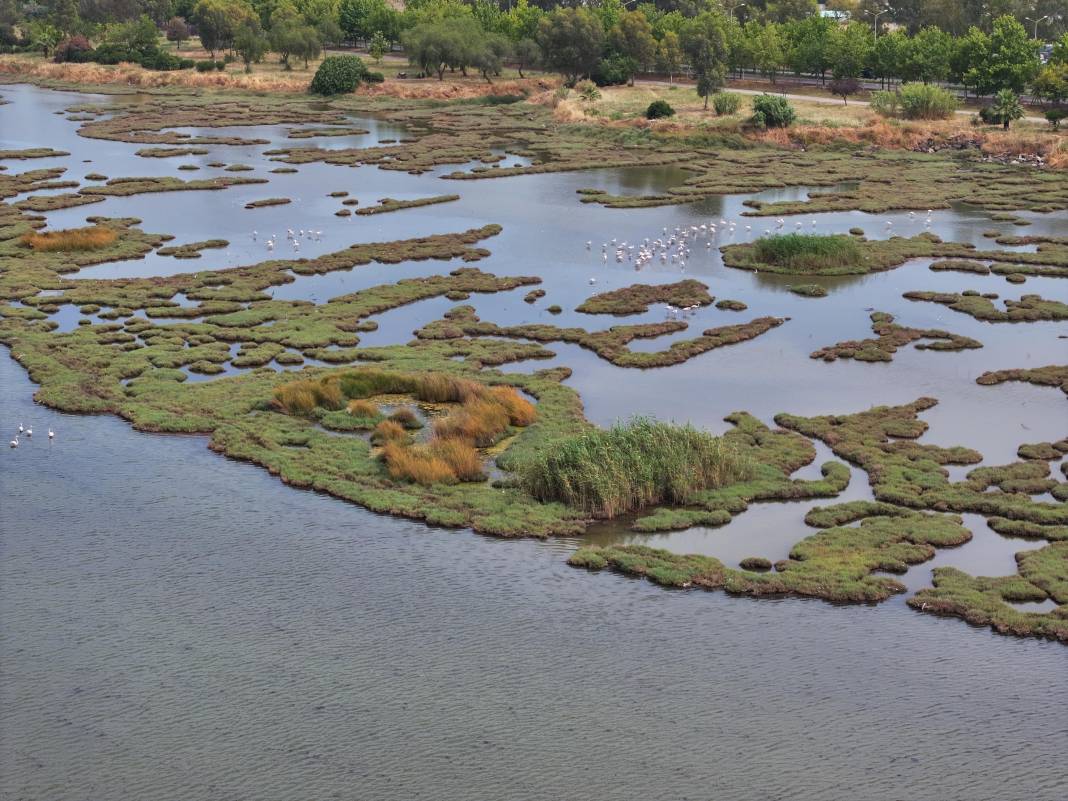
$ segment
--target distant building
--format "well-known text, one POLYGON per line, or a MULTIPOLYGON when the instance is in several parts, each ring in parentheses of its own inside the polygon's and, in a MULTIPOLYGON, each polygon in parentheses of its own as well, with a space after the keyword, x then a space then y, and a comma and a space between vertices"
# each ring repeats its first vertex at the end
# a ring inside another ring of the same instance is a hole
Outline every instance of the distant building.
POLYGON ((820 8, 819 15, 824 18, 833 20, 844 25, 850 20, 851 15, 848 11, 828 9, 825 5, 822 4, 818 7, 820 8))

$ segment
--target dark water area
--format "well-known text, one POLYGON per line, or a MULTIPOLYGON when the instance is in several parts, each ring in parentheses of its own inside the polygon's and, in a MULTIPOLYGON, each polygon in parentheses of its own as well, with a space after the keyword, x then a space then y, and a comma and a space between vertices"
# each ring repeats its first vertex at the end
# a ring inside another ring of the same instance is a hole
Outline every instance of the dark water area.
MULTIPOLYGON (((814 503, 755 504, 724 527, 644 536, 620 526, 596 526, 584 540, 504 541, 373 514, 333 498, 286 487, 263 470, 210 453, 206 438, 139 434, 116 417, 64 415, 33 403, 34 385, 6 352, 0 355, 0 431, 31 425, 35 436, 0 457, 0 799, 183 801, 347 799, 493 801, 555 799, 887 799, 1063 801, 1068 795, 1063 753, 1068 737, 1068 664, 1061 644, 1013 638, 911 611, 900 597, 872 606, 664 590, 643 581, 570 569, 565 559, 583 541, 640 543, 715 556, 732 565, 748 555, 782 559, 809 530, 802 520, 814 503)), ((766 314, 792 318, 756 340, 710 352, 670 369, 618 369, 578 346, 551 343, 555 358, 505 366, 506 372, 569 365, 590 420, 603 425, 640 413, 725 431, 724 415, 744 408, 768 423, 776 413, 845 413, 933 396, 924 442, 975 447, 991 466, 1013 461, 1019 444, 1062 438, 1068 418, 1061 393, 1020 383, 983 388, 973 382, 983 370, 1064 363, 1063 324, 986 324, 938 305, 906 301, 902 291, 973 289, 1065 299, 1064 280, 1032 279, 1018 288, 997 277, 930 272, 924 259, 883 274, 826 281, 828 298, 798 298, 779 280, 724 268, 715 245, 757 237, 775 221, 741 216, 745 195, 690 206, 616 211, 578 202, 577 188, 653 193, 680 180, 676 170, 614 170, 458 182, 385 170, 308 165, 283 176, 262 152, 276 146, 366 146, 401 134, 396 126, 360 119, 367 136, 287 140, 284 127, 232 129, 273 142, 180 159, 137 158, 133 144, 85 139, 58 111, 99 97, 0 85, 0 148, 49 146, 70 151, 71 157, 5 163, 15 172, 62 164, 79 181, 87 173, 205 177, 223 170, 176 171, 187 161, 249 164, 269 185, 119 198, 47 215, 51 228, 76 226, 92 215, 140 217, 145 230, 177 235, 176 243, 219 237, 232 244, 192 262, 157 256, 88 268, 77 277, 164 275, 254 263, 268 258, 263 235, 303 227, 324 232, 300 243, 308 258, 351 245, 503 224, 478 268, 501 275, 539 275, 548 294, 534 305, 522 302, 527 288, 469 299, 479 317, 503 324, 538 322, 595 328, 665 319, 662 307, 622 319, 573 311, 592 292, 695 276, 717 297, 745 301, 748 312, 698 309, 685 333, 643 344, 645 349, 766 314), (834 341, 870 336, 869 308, 892 313, 905 325, 948 329, 984 342, 982 350, 944 353, 902 348, 890 364, 824 363, 807 354, 834 341), (695 246, 686 264, 635 266, 601 258, 601 243, 659 237, 662 229, 722 219, 738 223, 711 247, 695 246), (335 218, 341 188, 367 205, 379 198, 460 193, 456 202, 367 217, 335 218), (245 211, 248 199, 292 196, 292 205, 245 211)), ((977 515, 964 516, 974 538, 901 576, 910 593, 929 585, 931 567, 953 565, 975 575, 1013 573, 1013 554, 1041 544, 999 536, 977 515)), ((275 298, 318 301, 401 278, 441 274, 464 263, 432 261, 361 267, 275 287, 275 298)), ((1026 230, 991 221, 984 211, 935 210, 931 230, 948 240, 990 246, 982 231, 1068 234, 1063 217, 1033 214, 1026 230)), ((842 213, 798 216, 806 231, 842 232, 859 225, 872 237, 925 231, 922 215, 842 213)), ((435 298, 378 315, 363 345, 397 344, 456 304, 435 298)), ((865 473, 855 470, 841 500, 871 498, 865 473)), ((796 474, 811 479, 834 454, 817 442, 817 461, 796 474)), ((68 331, 85 315, 65 305, 54 318, 68 331)))

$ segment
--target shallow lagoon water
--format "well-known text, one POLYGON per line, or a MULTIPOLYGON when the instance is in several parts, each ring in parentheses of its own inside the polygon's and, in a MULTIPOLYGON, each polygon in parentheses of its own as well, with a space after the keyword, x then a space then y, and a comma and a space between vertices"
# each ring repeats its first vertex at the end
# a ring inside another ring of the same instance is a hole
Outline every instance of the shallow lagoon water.
MULTIPOLYGON (((1062 645, 1013 639, 911 612, 900 597, 871 608, 792 599, 749 601, 717 593, 671 592, 615 575, 591 576, 563 564, 576 541, 504 542, 375 515, 336 500, 284 487, 263 471, 210 454, 202 437, 143 436, 113 417, 71 417, 36 406, 22 368, 0 361, 0 418, 58 432, 2 454, 3 525, 0 540, 0 796, 31 799, 580 798, 853 798, 891 799, 1064 798, 1068 790, 1060 764, 1068 696, 1062 645)), ((722 431, 724 414, 742 408, 769 422, 775 413, 844 413, 930 394, 942 402, 922 416, 932 426, 923 441, 976 447, 989 465, 1012 461, 1019 443, 1061 438, 1066 420, 1061 393, 1024 384, 979 387, 973 380, 983 370, 1063 362, 1064 325, 982 323, 941 306, 904 300, 902 291, 967 289, 1064 298, 1063 280, 1035 279, 1016 287, 1000 278, 930 272, 924 260, 878 275, 828 281, 829 298, 801 298, 784 291, 786 281, 725 269, 715 249, 695 248, 684 273, 676 266, 602 263, 600 242, 658 237, 662 228, 722 217, 739 221, 735 242, 774 226, 773 220, 742 218, 744 195, 688 207, 612 210, 578 202, 578 187, 651 193, 678 179, 673 170, 624 170, 458 182, 369 168, 298 165, 298 174, 274 175, 264 147, 214 148, 199 160, 251 164, 271 184, 120 198, 47 215, 52 227, 77 225, 90 215, 139 216, 146 230, 177 234, 177 243, 220 236, 232 246, 189 262, 156 256, 86 269, 82 277, 161 275, 252 263, 269 257, 249 233, 315 226, 325 233, 300 249, 308 257, 362 241, 381 241, 502 223, 504 233, 483 243, 494 255, 475 265, 491 273, 540 275, 548 296, 530 306, 523 289, 467 300, 482 318, 501 323, 540 322, 596 328, 665 319, 661 310, 620 318, 572 311, 591 292, 693 276, 709 284, 712 294, 749 303, 746 313, 701 309, 684 334, 658 339, 656 345, 767 314, 792 318, 760 338, 657 371, 621 370, 574 345, 550 344, 556 358, 503 367, 522 371, 565 363, 593 421, 601 424, 648 413, 722 431), (948 329, 983 341, 983 350, 947 354, 903 348, 889 365, 815 361, 807 353, 838 340, 871 336, 868 307, 893 313, 901 324, 948 329), (460 193, 458 202, 367 217, 334 218, 333 189, 348 189, 363 205, 379 198, 460 193), (291 206, 245 211, 248 198, 301 197, 291 206)), ((50 146, 71 151, 71 158, 7 163, 13 172, 64 163, 72 176, 174 174, 189 179, 223 171, 177 172, 181 159, 139 159, 135 145, 86 139, 57 111, 90 97, 1 86, 0 147, 50 146), (26 118, 35 123, 32 143, 20 132, 26 118)), ((746 555, 780 558, 804 535, 807 504, 756 504, 725 527, 651 536, 601 526, 590 540, 640 542, 737 561, 746 555)), ((999 536, 977 516, 966 516, 975 538, 902 576, 911 591, 927 585, 933 565, 1001 576, 1012 570, 1012 554, 1036 544, 999 536)), ((376 284, 466 266, 436 261, 360 267, 275 288, 275 297, 323 300, 376 284)), ((945 238, 988 246, 983 230, 1064 233, 1064 221, 1036 214, 1026 229, 991 221, 985 212, 936 210, 932 230, 945 238)), ((402 342, 454 304, 435 298, 380 315, 363 344, 402 342)), ((862 226, 872 237, 924 231, 922 218, 848 213, 815 215, 820 233, 862 226)), ((869 497, 865 474, 856 470, 842 499, 869 497)), ((255 135, 300 147, 316 143, 256 129, 255 135)), ((807 478, 833 455, 822 445, 807 478)), ((62 308, 63 325, 77 325, 77 309, 62 308)))

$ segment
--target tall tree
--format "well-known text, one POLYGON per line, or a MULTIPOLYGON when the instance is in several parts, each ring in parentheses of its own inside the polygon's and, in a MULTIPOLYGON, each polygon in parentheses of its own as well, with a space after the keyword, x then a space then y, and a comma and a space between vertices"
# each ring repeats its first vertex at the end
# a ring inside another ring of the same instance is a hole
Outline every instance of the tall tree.
POLYGON ((728 52, 724 18, 719 13, 706 11, 694 18, 684 27, 681 38, 682 46, 697 79, 697 94, 704 99, 704 110, 708 109, 708 97, 722 87, 726 77, 728 52))
MULTIPOLYGON (((652 34, 652 28, 646 17, 638 11, 629 11, 623 13, 615 26, 609 32, 608 43, 613 50, 634 62, 641 69, 648 70, 656 55, 657 43, 652 34)), ((633 85, 634 77, 632 73, 629 84, 633 85)))
POLYGON ((543 54, 543 62, 547 67, 563 74, 567 83, 572 85, 580 78, 593 72, 599 62, 604 41, 604 34, 600 19, 586 8, 558 8, 540 20, 537 40, 543 54))

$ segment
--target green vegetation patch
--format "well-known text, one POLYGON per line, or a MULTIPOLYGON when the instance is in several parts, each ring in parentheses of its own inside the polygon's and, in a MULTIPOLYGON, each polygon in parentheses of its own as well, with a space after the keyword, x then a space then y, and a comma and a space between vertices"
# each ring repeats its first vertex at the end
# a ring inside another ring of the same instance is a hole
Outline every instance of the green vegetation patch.
POLYGON ((459 200, 460 196, 456 194, 449 194, 409 200, 398 200, 390 198, 381 198, 376 205, 363 207, 354 212, 359 215, 373 215, 405 209, 450 202, 459 200))
POLYGON ((1068 320, 1068 304, 1055 300, 1049 300, 1033 294, 1025 295, 1018 300, 1004 299, 1005 310, 998 309, 993 301, 976 293, 950 293, 919 291, 909 291, 902 296, 912 301, 924 301, 942 304, 955 311, 970 315, 976 319, 988 322, 1023 322, 1047 320, 1068 320))
POLYGON ((829 362, 838 359, 852 359, 869 362, 890 362, 898 348, 914 343, 918 350, 954 351, 981 348, 982 343, 974 339, 938 329, 920 329, 902 326, 894 322, 893 315, 875 311, 871 316, 873 332, 878 336, 872 339, 845 341, 820 349, 810 354, 811 358, 824 360, 829 362))
POLYGON ((704 306, 711 304, 714 299, 708 292, 708 286, 692 278, 674 283, 654 285, 644 284, 636 284, 620 289, 593 295, 577 307, 576 311, 591 314, 602 314, 625 315, 647 312, 652 303, 665 303, 680 308, 704 306))
POLYGON ((201 251, 208 249, 218 249, 227 247, 230 243, 226 240, 222 239, 212 239, 210 240, 198 241, 176 246, 169 246, 161 248, 157 251, 158 255, 165 256, 172 256, 179 259, 192 259, 201 257, 201 251))

